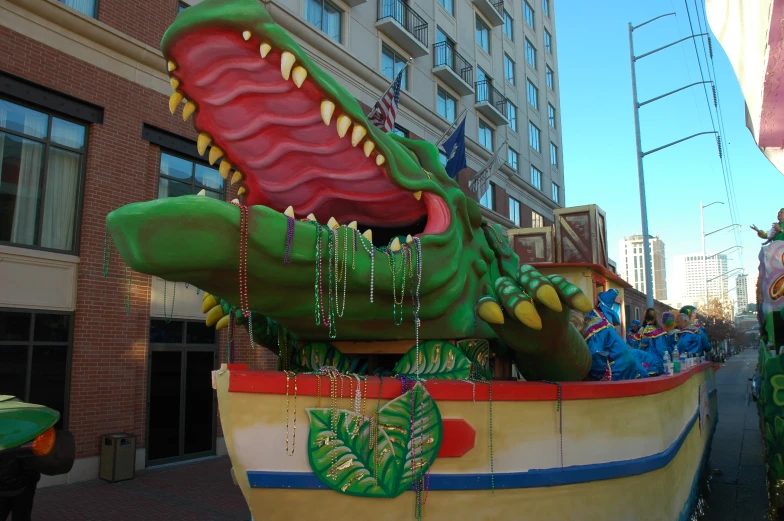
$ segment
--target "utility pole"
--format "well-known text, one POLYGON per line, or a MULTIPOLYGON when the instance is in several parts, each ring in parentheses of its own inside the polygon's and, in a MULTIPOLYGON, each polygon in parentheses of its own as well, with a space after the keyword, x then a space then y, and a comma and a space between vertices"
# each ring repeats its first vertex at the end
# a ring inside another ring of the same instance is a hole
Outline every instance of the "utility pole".
POLYGON ((709 134, 716 134, 716 132, 700 132, 646 152, 642 151, 639 115, 639 109, 643 106, 695 85, 709 82, 697 82, 677 89, 640 103, 638 102, 635 65, 636 61, 672 46, 692 38, 706 36, 707 32, 686 37, 638 56, 634 55, 633 31, 660 18, 675 15, 675 13, 668 13, 654 18, 636 26, 629 23, 629 34, 630 60, 632 87, 636 145, 638 176, 640 195, 641 223, 642 227, 646 293, 647 307, 654 307, 653 277, 650 238, 648 229, 647 206, 645 191, 643 160, 645 156, 700 135, 709 134))

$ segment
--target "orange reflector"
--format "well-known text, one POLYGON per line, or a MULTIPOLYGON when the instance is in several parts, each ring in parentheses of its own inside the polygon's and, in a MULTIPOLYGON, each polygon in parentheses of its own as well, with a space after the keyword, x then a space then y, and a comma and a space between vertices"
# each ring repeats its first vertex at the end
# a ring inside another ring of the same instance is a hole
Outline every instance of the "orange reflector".
POLYGON ((54 428, 50 428, 35 439, 32 443, 32 452, 38 456, 44 456, 50 453, 55 445, 56 435, 54 428))

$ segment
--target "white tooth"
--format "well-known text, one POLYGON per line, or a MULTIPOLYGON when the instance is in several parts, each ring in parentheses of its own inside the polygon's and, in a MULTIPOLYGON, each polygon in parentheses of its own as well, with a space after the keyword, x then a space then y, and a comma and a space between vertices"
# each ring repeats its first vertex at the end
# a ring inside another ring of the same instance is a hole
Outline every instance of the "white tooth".
POLYGON ((362 236, 366 238, 368 241, 372 242, 372 233, 371 229, 369 229, 362 233, 362 236))
POLYGON ((317 220, 314 214, 312 213, 311 213, 305 218, 310 221, 317 222, 317 220))
POLYGON ((351 124, 351 120, 345 115, 342 115, 337 118, 337 130, 338 134, 341 138, 345 136, 351 124))
POLYGON ((401 245, 399 240, 396 236, 392 241, 390 245, 390 250, 394 252, 399 250, 401 249, 401 245))
POLYGON ((295 56, 291 53, 287 51, 284 51, 281 56, 281 73, 284 80, 289 80, 292 68, 295 63, 295 56))
POLYGON ((335 108, 335 104, 328 100, 324 100, 321 104, 321 113, 322 119, 325 125, 329 125, 331 121, 335 108))
POLYGON ((409 233, 406 238, 406 242, 409 244, 413 244, 414 242, 413 238, 409 233))
POLYGON ((306 70, 302 66, 298 66, 293 69, 292 74, 292 79, 295 84, 298 88, 301 88, 308 74, 306 70))
POLYGON ((264 43, 260 45, 260 54, 262 58, 265 58, 271 50, 271 46, 268 44, 264 43))
POLYGON ((236 198, 232 200, 231 203, 236 204, 240 204, 240 203, 239 199, 236 198))
POLYGON ((251 37, 251 32, 247 30, 245 31, 243 31, 242 35, 244 40, 246 41, 250 39, 251 37))
POLYGON ((380 166, 385 162, 385 158, 384 156, 379 154, 379 155, 376 156, 376 163, 379 167, 380 166))
POLYGON ((284 211, 284 215, 293 218, 295 217, 294 211, 292 206, 290 206, 284 211))
POLYGON ((353 222, 349 223, 348 228, 350 228, 356 230, 357 230, 357 221, 351 221, 353 222))
POLYGON ((206 191, 204 188, 197 193, 198 196, 206 196, 206 191))
POLYGON ((330 217, 330 218, 328 221, 327 226, 332 229, 337 229, 339 226, 339 224, 334 217, 330 217))
POLYGON ((368 140, 364 142, 363 149, 363 150, 366 157, 369 157, 371 153, 374 149, 375 145, 372 141, 368 140))
POLYGON ((359 125, 356 125, 353 127, 351 141, 353 147, 356 147, 359 143, 365 136, 367 132, 365 128, 359 125))

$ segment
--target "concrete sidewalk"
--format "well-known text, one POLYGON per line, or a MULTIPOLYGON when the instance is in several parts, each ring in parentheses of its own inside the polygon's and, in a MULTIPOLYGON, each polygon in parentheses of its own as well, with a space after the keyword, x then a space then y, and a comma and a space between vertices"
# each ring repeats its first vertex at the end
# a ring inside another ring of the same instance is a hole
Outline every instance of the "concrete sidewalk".
POLYGON ((46 487, 37 491, 33 513, 33 521, 250 521, 250 513, 239 488, 233 484, 230 473, 231 463, 227 456, 139 472, 133 480, 112 484, 97 480, 70 485, 46 487))
POLYGON ((756 403, 752 401, 746 406, 748 379, 753 375, 757 360, 757 350, 747 350, 729 360, 715 376, 718 392, 719 422, 714 436, 710 461, 714 471, 711 496, 707 499, 708 507, 704 521, 761 521, 767 519, 767 494, 766 490, 764 448, 758 421, 756 403))

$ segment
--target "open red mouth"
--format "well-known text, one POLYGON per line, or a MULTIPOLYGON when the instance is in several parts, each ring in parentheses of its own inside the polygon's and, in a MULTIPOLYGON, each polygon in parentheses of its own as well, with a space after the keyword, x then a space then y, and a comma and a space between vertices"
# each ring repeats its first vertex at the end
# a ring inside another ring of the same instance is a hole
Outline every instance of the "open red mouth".
MULTIPOLYGON (((341 225, 356 221, 361 227, 373 229, 374 243, 398 234, 433 234, 445 231, 449 223, 449 210, 442 198, 427 192, 413 192, 400 188, 387 173, 391 162, 368 129, 366 118, 359 121, 342 112, 340 102, 325 95, 306 69, 297 63, 292 53, 282 52, 246 31, 242 34, 224 29, 210 28, 191 32, 177 41, 171 50, 172 85, 187 101, 182 113, 185 119, 195 112, 195 126, 200 131, 199 148, 202 154, 210 146, 210 163, 220 162, 220 174, 234 183, 240 182, 245 205, 265 205, 281 212, 291 205, 299 219, 311 215, 324 224, 332 217, 341 225)), ((171 109, 175 110, 180 101, 175 93, 171 109)))

